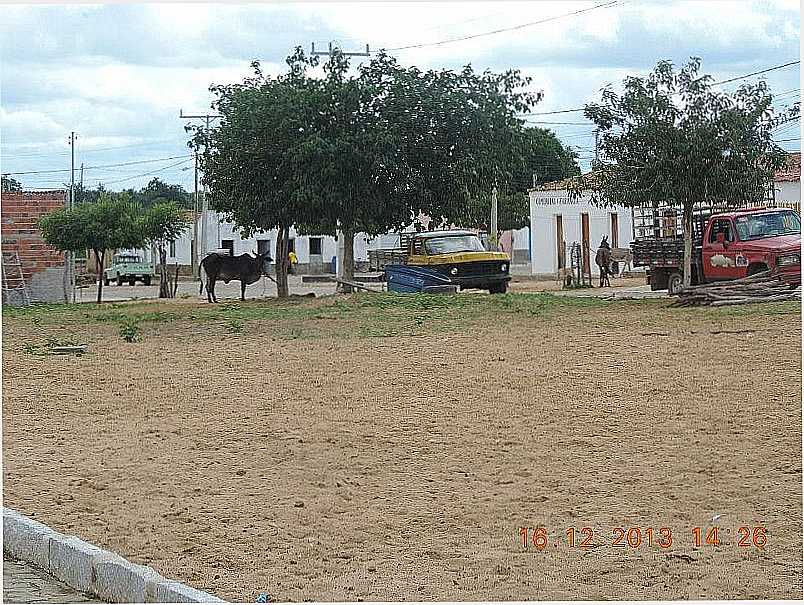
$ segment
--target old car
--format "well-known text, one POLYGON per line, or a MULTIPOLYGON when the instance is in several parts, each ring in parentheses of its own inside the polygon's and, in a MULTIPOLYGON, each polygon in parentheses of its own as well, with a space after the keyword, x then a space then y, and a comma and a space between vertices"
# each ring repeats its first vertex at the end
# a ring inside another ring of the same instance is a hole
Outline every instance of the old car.
POLYGON ((151 284, 154 268, 152 264, 144 261, 140 255, 128 253, 120 253, 114 255, 111 265, 104 270, 104 284, 108 285, 112 280, 116 281, 117 285, 122 285, 126 282, 133 287, 138 280, 148 287, 151 284))
POLYGON ((405 234, 400 239, 402 254, 396 257, 396 263, 384 265, 389 290, 407 292, 420 291, 452 285, 460 289, 474 288, 487 290, 493 294, 506 292, 510 276, 510 258, 506 253, 486 250, 478 234, 467 230, 445 230, 405 234))
MULTIPOLYGON (((801 226, 799 212, 785 208, 750 207, 718 212, 699 211, 694 215, 692 268, 691 283, 694 285, 742 278, 768 270, 778 274, 793 286, 801 283, 800 251, 801 226)), ((647 280, 653 290, 667 288, 670 294, 678 293, 683 283, 683 240, 677 220, 669 228, 654 217, 650 222, 657 227, 645 237, 638 237, 631 245, 635 266, 647 267, 647 280)))

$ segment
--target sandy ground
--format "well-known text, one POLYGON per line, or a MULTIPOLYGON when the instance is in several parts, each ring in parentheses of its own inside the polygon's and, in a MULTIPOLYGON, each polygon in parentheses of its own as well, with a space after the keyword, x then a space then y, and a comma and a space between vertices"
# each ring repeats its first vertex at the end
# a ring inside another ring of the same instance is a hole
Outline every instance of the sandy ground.
MULTIPOLYGON (((3 464, 5 505, 226 599, 251 602, 262 591, 279 600, 413 600, 802 598, 801 351, 800 313, 788 306, 762 311, 667 310, 662 300, 568 308, 543 314, 499 313, 444 330, 422 310, 413 315, 417 328, 383 339, 360 327, 361 317, 323 314, 288 322, 248 320, 243 333, 231 334, 224 323, 189 319, 150 324, 143 342, 122 343, 114 323, 50 324, 25 318, 3 319, 3 464), (23 351, 24 342, 73 331, 89 344, 92 353, 82 357, 35 357, 23 351), (767 528, 765 548, 738 546, 739 526, 767 528), (643 542, 638 548, 612 546, 615 528, 641 527, 643 542), (520 527, 545 526, 550 541, 543 551, 522 543, 520 527), (669 549, 646 545, 645 529, 672 528, 674 542, 669 549), (693 546, 693 527, 719 526, 720 545, 693 546), (569 527, 594 529, 593 549, 567 546, 569 527)), ((173 306, 191 312, 205 305, 177 300, 173 306)))

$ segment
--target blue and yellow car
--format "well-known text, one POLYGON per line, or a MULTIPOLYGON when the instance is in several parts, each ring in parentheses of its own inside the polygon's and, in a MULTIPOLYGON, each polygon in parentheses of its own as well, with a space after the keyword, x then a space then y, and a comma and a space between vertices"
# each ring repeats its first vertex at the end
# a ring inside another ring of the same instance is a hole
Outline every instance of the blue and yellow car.
POLYGON ((448 230, 405 234, 401 242, 403 249, 406 254, 404 264, 385 266, 385 272, 388 277, 389 289, 400 291, 427 291, 431 287, 439 287, 450 284, 462 289, 485 289, 493 294, 506 292, 510 276, 510 258, 506 253, 486 250, 477 234, 467 230, 448 230))

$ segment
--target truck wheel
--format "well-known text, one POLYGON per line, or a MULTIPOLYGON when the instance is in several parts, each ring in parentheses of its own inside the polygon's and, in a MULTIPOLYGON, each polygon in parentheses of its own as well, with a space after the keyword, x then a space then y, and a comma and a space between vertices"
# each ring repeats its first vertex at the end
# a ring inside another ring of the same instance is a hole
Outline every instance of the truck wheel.
POLYGON ((119 274, 118 273, 116 280, 118 286, 122 286, 123 284, 123 277, 119 274))
POLYGON ((507 289, 507 282, 500 282, 495 284, 494 284, 489 287, 489 294, 501 294, 506 293, 507 289))
POLYGON ((129 278, 128 282, 130 286, 134 286, 136 282, 136 278, 132 277, 133 278, 129 278))
POLYGON ((104 275, 103 280, 105 286, 109 286, 110 282, 109 277, 106 275, 104 275))
POLYGON ((683 275, 679 272, 672 272, 669 276, 667 282, 667 290, 670 295, 677 295, 679 291, 683 288, 683 275))
POLYGON ((151 276, 146 276, 143 278, 143 282, 145 286, 150 286, 151 284, 151 276))

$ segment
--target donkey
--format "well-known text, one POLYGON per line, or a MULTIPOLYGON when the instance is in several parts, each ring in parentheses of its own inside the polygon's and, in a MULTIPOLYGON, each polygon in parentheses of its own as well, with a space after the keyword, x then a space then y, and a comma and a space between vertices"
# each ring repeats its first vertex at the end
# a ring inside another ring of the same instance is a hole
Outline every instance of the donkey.
POLYGON ((595 262, 599 268, 600 280, 600 288, 604 287, 604 284, 610 286, 610 281, 609 279, 611 263, 611 248, 607 240, 607 236, 603 236, 602 240, 596 254, 595 262))

